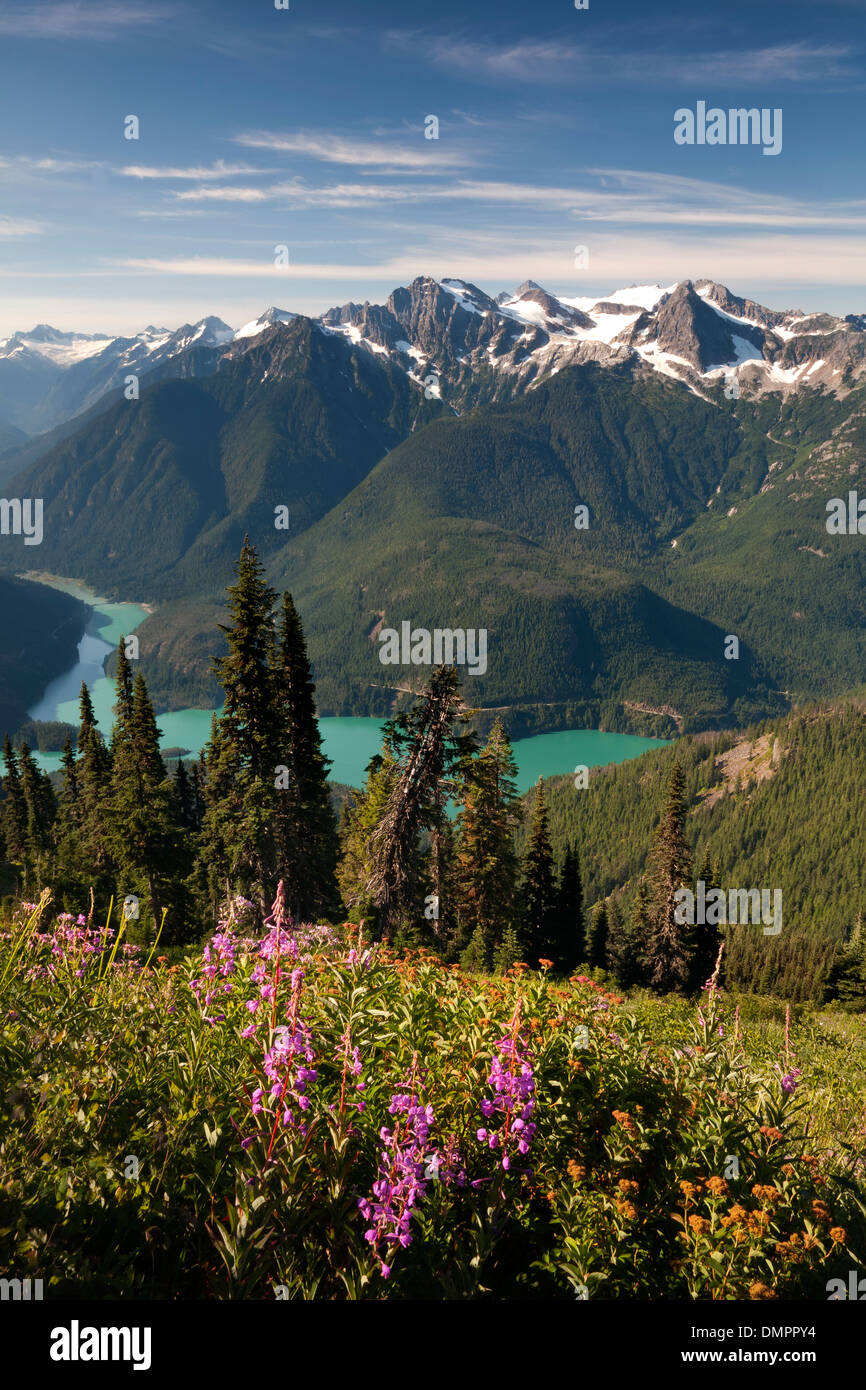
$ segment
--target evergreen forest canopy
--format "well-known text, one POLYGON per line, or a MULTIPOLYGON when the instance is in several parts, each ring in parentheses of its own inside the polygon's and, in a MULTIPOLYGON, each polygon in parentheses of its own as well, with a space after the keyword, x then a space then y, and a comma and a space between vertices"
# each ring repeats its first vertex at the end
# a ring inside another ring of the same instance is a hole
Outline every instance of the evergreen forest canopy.
POLYGON ((318 729, 315 696, 303 627, 291 593, 278 596, 247 539, 229 590, 224 655, 214 661, 225 703, 199 760, 167 770, 148 686, 117 644, 114 721, 108 737, 97 727, 88 691, 82 687, 76 747, 67 733, 61 774, 41 773, 28 744, 5 739, 2 818, 6 887, 35 899, 46 886, 72 911, 91 899, 91 913, 136 898, 141 929, 174 946, 201 939, 241 912, 263 923, 279 889, 290 916, 300 922, 363 921, 365 932, 398 946, 424 946, 468 969, 504 972, 518 959, 567 975, 580 967, 605 973, 623 987, 694 995, 713 973, 722 941, 728 986, 795 999, 837 998, 854 1008, 864 1004, 866 953, 863 926, 863 827, 853 819, 866 753, 866 711, 858 699, 804 710, 735 735, 688 737, 623 766, 594 772, 585 788, 560 779, 519 799, 510 741, 498 718, 483 741, 473 730, 455 667, 435 667, 425 690, 389 719, 363 788, 345 798, 338 827, 318 729), (769 937, 758 924, 692 925, 679 921, 677 893, 702 881, 709 888, 781 888, 785 928, 769 937))

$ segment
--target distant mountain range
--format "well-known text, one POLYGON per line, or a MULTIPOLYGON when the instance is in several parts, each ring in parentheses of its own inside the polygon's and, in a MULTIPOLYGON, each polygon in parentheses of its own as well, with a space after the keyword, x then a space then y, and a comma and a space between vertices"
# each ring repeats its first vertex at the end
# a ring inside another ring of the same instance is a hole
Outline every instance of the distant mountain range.
MULTIPOLYGON (((866 320, 769 310, 710 281, 617 290, 602 300, 554 297, 532 282, 493 300, 465 281, 420 278, 391 294, 386 305, 348 304, 314 319, 273 308, 234 333, 218 319, 120 341, 63 334, 43 328, 0 344, 0 419, 10 418, 4 372, 47 365, 52 385, 30 408, 60 423, 39 439, 18 440, 19 413, 1 464, 6 495, 44 498, 46 527, 38 567, 84 579, 103 590, 161 605, 140 631, 154 689, 165 703, 205 702, 216 694, 208 668, 225 583, 245 531, 255 540, 275 582, 291 586, 307 623, 323 709, 336 713, 382 713, 418 676, 411 667, 398 679, 377 661, 376 631, 406 618, 423 627, 488 627, 492 652, 487 674, 470 684, 480 706, 508 707, 525 728, 604 720, 608 727, 693 728, 775 712, 793 696, 839 693, 866 681, 863 543, 825 533, 826 500, 864 483, 866 320), (129 372, 140 376, 140 400, 126 400, 120 388, 129 372), (724 660, 726 635, 740 637, 740 660, 724 660), (577 506, 588 507, 589 529, 575 530, 577 506)), ((0 566, 32 569, 34 552, 9 535, 0 547, 0 566)))
POLYGON ((186 324, 174 331, 149 326, 133 339, 97 334, 65 333, 42 324, 27 333, 18 332, 0 342, 0 422, 31 435, 45 431, 88 410, 107 394, 122 387, 128 374, 146 376, 163 364, 194 348, 217 348, 233 340, 233 331, 218 318, 208 317, 193 325, 186 324))
MULTIPOLYGON (((394 361, 420 384, 431 373, 453 406, 513 393, 539 377, 591 359, 605 363, 634 356, 649 368, 685 381, 693 389, 736 378, 740 389, 786 391, 806 383, 836 389, 844 379, 866 368, 866 316, 770 310, 709 280, 662 286, 632 286, 603 297, 555 297, 531 280, 494 300, 467 281, 422 277, 393 292, 385 305, 347 303, 312 320, 324 331, 343 334, 348 340, 394 361)), ((133 338, 59 331, 43 324, 0 341, 0 450, 4 447, 3 429, 39 434, 85 412, 135 374, 142 378, 192 353, 201 361, 203 348, 212 370, 238 341, 244 349, 270 328, 289 325, 298 315, 273 307, 236 331, 214 315, 172 331, 148 326, 133 338)), ((178 376, 188 371, 177 361, 178 376)))

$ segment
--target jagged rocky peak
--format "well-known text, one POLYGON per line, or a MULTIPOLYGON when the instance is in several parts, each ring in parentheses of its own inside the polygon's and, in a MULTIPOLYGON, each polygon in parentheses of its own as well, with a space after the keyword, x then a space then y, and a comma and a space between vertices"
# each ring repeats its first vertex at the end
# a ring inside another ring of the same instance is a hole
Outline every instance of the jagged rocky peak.
POLYGON ((733 294, 724 286, 711 280, 703 279, 696 282, 694 288, 699 295, 733 317, 745 319, 769 329, 782 324, 789 318, 802 317, 802 312, 798 310, 782 311, 771 310, 747 298, 742 298, 733 294))
POLYGON ((222 320, 215 316, 208 316, 192 324, 186 323, 170 335, 172 342, 180 347, 195 344, 206 346, 222 345, 231 341, 235 332, 222 320))
POLYGON ((319 322, 327 330, 345 333, 346 337, 354 341, 361 339, 388 349, 395 349, 402 337, 400 325, 388 307, 365 301, 362 305, 352 302, 329 310, 321 316, 319 322))
POLYGON ((686 280, 677 285, 672 292, 661 301, 655 316, 655 339, 659 349, 684 360, 700 372, 741 359, 742 355, 734 341, 735 336, 762 354, 764 345, 763 330, 746 323, 736 325, 725 320, 709 306, 691 281, 686 280))

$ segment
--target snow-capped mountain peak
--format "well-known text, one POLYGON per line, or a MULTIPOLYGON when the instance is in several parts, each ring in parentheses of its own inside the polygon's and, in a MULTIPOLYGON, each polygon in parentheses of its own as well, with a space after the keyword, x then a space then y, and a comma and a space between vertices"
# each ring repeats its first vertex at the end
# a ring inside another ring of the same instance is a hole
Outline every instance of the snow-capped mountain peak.
POLYGON ((267 309, 256 319, 244 325, 233 334, 235 340, 251 337, 255 337, 277 324, 286 324, 291 322, 298 316, 287 311, 272 306, 267 309))
MULTIPOLYGON (((393 291, 385 304, 348 302, 313 319, 321 333, 342 337, 353 347, 386 360, 457 410, 483 399, 514 396, 570 366, 592 363, 674 378, 701 396, 724 384, 726 396, 816 387, 833 391, 866 374, 866 316, 851 313, 844 320, 826 313, 770 309, 709 279, 620 287, 600 297, 552 293, 532 279, 493 298, 467 280, 423 275, 393 291)), ((297 315, 272 305, 237 331, 213 315, 173 330, 149 325, 134 337, 64 332, 44 323, 0 341, 0 422, 34 434, 75 417, 121 386, 130 372, 191 375, 216 371, 224 354, 245 353, 262 333, 293 322, 297 315)))

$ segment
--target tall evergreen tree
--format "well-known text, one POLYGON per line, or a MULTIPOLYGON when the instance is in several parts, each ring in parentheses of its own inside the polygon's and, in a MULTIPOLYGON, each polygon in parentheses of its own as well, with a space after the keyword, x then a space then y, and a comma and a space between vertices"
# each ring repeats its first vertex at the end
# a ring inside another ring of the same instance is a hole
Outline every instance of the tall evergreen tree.
POLYGON ((655 837, 650 863, 651 913, 646 952, 647 984, 659 993, 687 990, 692 954, 691 925, 677 921, 679 905, 674 894, 683 887, 693 888, 691 855, 684 836, 686 810, 684 792, 685 782, 681 766, 677 762, 671 772, 665 809, 655 837))
POLYGON ((214 669, 225 693, 223 713, 214 720, 211 740, 206 750, 207 778, 205 789, 204 852, 216 898, 238 891, 257 902, 263 920, 276 893, 279 870, 274 826, 278 810, 277 782, 281 731, 274 695, 274 640, 272 612, 276 595, 263 579, 263 567, 247 536, 236 567, 237 582, 228 588, 231 623, 219 626, 226 636, 229 654, 214 661, 214 669))
POLYGON ((28 888, 32 882, 39 888, 45 887, 50 878, 50 852, 52 844, 52 829, 56 814, 56 803, 50 780, 37 766, 28 745, 25 741, 20 748, 21 780, 21 789, 26 809, 26 856, 28 888))
MULTIPOLYGON (((634 979, 631 983, 647 985, 649 968, 647 961, 651 928, 652 906, 649 889, 646 878, 642 876, 639 881, 637 891, 631 912, 630 931, 632 957, 634 964, 634 979)), ((620 982, 626 987, 625 981, 620 982)))
POLYGON ((4 797, 3 808, 3 826, 7 857, 10 861, 23 862, 27 847, 27 809, 22 789, 18 758, 7 732, 4 739, 3 755, 6 772, 3 782, 4 797))
POLYGON ((850 935, 837 954, 828 976, 824 993, 825 1001, 839 1000, 850 1006, 866 1009, 866 928, 862 912, 858 912, 850 935))
POLYGON ((323 755, 315 704, 315 693, 302 625, 290 593, 283 593, 278 648, 276 656, 275 689, 280 730, 280 765, 286 770, 277 779, 278 794, 275 822, 280 877, 284 880, 288 907, 297 920, 336 919, 342 909, 335 875, 339 854, 339 840, 327 782, 330 761, 323 755))
POLYGON ((522 898, 522 941, 530 964, 535 966, 540 958, 552 959, 558 907, 558 896, 553 857, 548 830, 548 814, 542 779, 538 778, 529 839, 523 867, 522 898))
POLYGON ((55 834, 57 873, 60 887, 67 892, 78 894, 90 887, 89 868, 81 846, 82 812, 82 800, 78 764, 68 731, 61 759, 61 780, 55 834))
POLYGON ((139 672, 135 677, 128 717, 116 726, 113 752, 111 814, 111 836, 123 892, 146 892, 154 924, 159 925, 164 908, 174 908, 173 919, 167 929, 168 938, 177 940, 182 932, 181 909, 178 900, 178 881, 186 866, 181 858, 182 833, 173 813, 172 789, 159 749, 159 731, 143 675, 139 672))
POLYGON ((609 966, 608 953, 608 945, 610 930, 610 922, 609 909, 606 902, 600 902, 595 908, 589 934, 588 949, 588 963, 592 969, 607 970, 609 966))
POLYGON ((514 833, 519 817, 519 799, 515 788, 516 766, 508 737, 501 719, 496 719, 484 747, 477 755, 462 760, 458 776, 458 798, 462 805, 457 817, 457 845, 455 869, 455 893, 457 900, 457 949, 464 948, 475 932, 480 931, 478 952, 489 965, 496 947, 510 927, 515 926, 517 861, 514 845, 514 833))
POLYGON ((79 760, 78 775, 80 814, 78 837, 81 853, 90 870, 90 886, 101 891, 111 884, 114 866, 109 849, 110 798, 111 792, 111 757, 98 728, 89 691, 83 682, 80 695, 80 723, 78 739, 79 760))
POLYGON ((197 821, 195 791, 192 780, 186 769, 183 759, 179 757, 175 771, 173 786, 173 801, 175 818, 188 832, 193 833, 198 830, 199 826, 197 821))
POLYGON ((634 915, 627 918, 622 912, 618 903, 613 903, 609 918, 608 960, 610 969, 621 989, 629 989, 639 982, 640 975, 640 952, 634 924, 634 915))
POLYGON ((115 679, 116 699, 114 710, 117 728, 122 729, 129 725, 132 718, 133 706, 133 679, 131 665, 126 653, 125 637, 121 636, 119 640, 117 650, 115 679))
POLYGON ((196 830, 202 830, 205 811, 205 797, 206 763, 205 752, 203 748, 198 759, 192 766, 191 781, 191 788, 196 830))
POLYGON ((586 957, 586 949, 582 882, 577 850, 570 842, 565 849, 560 877, 553 940, 551 944, 551 956, 557 970, 563 973, 571 973, 586 957))

